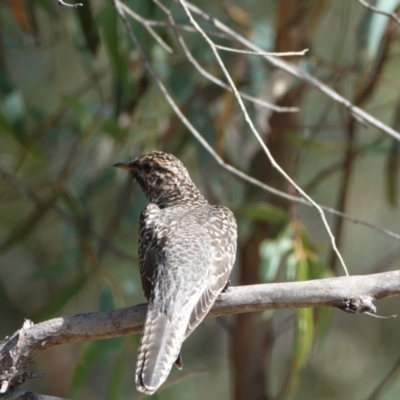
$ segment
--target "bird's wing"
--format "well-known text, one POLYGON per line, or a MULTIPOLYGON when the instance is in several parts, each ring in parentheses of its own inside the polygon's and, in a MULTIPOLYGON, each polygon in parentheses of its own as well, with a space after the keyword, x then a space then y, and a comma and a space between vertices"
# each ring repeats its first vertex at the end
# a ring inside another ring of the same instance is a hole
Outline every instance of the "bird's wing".
POLYGON ((178 357, 192 312, 207 285, 207 277, 209 273, 209 266, 212 255, 209 246, 204 246, 208 239, 206 230, 202 229, 191 220, 181 220, 165 229, 159 225, 154 231, 152 248, 155 252, 155 265, 145 325, 140 345, 136 373, 136 383, 138 390, 148 394, 153 393, 166 379, 174 362, 178 357))
POLYGON ((221 206, 213 206, 213 215, 206 224, 206 226, 210 239, 212 255, 209 269, 210 273, 208 279, 208 283, 199 297, 191 314, 189 322, 185 334, 185 340, 201 322, 205 318, 218 296, 228 283, 230 273, 234 264, 236 252, 237 232, 236 221, 232 213, 228 208, 221 206))
POLYGON ((157 241, 155 225, 160 213, 159 207, 153 203, 149 203, 141 213, 139 221, 139 266, 142 286, 146 299, 149 300, 151 291, 151 283, 155 269, 156 263, 156 251, 157 241))

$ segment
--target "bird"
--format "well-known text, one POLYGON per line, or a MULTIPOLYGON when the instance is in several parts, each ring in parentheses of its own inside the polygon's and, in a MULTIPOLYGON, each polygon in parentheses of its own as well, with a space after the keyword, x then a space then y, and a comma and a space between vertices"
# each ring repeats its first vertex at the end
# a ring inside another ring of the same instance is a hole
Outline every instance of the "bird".
POLYGON ((227 207, 209 204, 192 181, 183 163, 174 155, 160 151, 153 151, 142 155, 131 161, 119 162, 113 166, 129 171, 132 178, 140 187, 149 201, 139 217, 139 267, 144 294, 148 301, 147 311, 138 353, 135 382, 138 391, 151 395, 166 381, 174 362, 179 369, 182 369, 181 345, 206 316, 219 295, 228 284, 231 270, 235 261, 237 242, 237 225, 234 215, 227 207))

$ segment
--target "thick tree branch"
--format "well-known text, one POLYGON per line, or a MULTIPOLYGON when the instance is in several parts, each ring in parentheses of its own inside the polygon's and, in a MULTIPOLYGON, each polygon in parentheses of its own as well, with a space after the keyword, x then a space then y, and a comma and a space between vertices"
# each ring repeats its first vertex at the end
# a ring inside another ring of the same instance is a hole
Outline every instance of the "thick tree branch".
MULTIPOLYGON (((351 313, 364 312, 375 312, 374 300, 400 295, 400 270, 364 276, 350 276, 309 281, 265 284, 235 287, 229 288, 227 292, 221 294, 207 317, 210 317, 275 309, 288 309, 325 306, 336 307, 351 313)), ((0 387, 6 391, 18 386, 26 379, 31 376, 24 371, 33 359, 42 352, 54 346, 66 343, 94 341, 142 332, 146 309, 146 303, 131 307, 107 312, 89 313, 57 318, 42 322, 35 325, 27 320, 22 328, 0 342, 0 387)))

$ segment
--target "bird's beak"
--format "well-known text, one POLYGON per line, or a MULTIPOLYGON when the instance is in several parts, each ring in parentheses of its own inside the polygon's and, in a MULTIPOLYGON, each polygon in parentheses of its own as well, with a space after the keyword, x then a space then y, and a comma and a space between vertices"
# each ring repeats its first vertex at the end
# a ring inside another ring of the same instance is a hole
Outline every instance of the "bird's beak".
POLYGON ((115 167, 127 170, 132 172, 136 170, 136 165, 131 161, 126 161, 124 162, 119 162, 115 164, 114 163, 114 168, 115 167))

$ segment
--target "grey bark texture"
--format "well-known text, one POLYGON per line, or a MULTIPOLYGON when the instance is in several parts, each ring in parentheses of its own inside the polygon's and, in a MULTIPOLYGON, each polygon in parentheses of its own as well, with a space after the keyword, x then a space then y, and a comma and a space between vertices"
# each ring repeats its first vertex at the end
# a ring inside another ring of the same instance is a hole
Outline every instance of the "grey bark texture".
MULTIPOLYGON (((376 312, 373 301, 400 295, 400 270, 362 276, 347 276, 309 281, 277 283, 232 287, 220 295, 207 317, 211 318, 226 315, 277 309, 292 309, 308 307, 336 307, 350 313, 376 312)), ((34 375, 24 372, 32 360, 42 352, 54 346, 66 343, 84 342, 123 336, 142 332, 147 307, 147 303, 112 311, 81 314, 51 319, 37 324, 26 321, 23 327, 0 342, 0 399, 8 400, 19 397, 11 397, 12 390, 34 375)))

